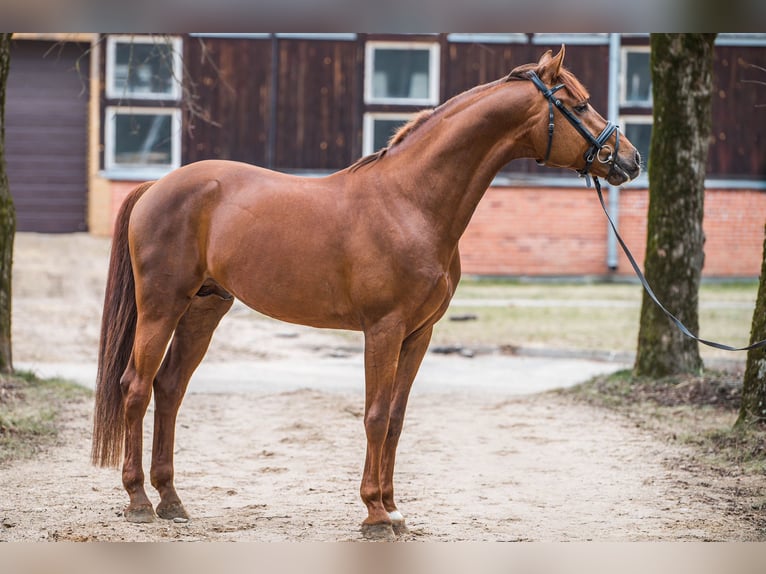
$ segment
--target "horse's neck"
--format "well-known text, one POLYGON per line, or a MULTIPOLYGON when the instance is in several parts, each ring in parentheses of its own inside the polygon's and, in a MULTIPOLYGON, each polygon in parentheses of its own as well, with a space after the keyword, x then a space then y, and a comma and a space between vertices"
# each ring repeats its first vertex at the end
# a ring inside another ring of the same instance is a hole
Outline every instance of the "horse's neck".
POLYGON ((400 144, 400 149, 392 148, 377 168, 393 176, 401 193, 432 222, 437 233, 456 243, 465 230, 479 202, 499 170, 512 159, 531 156, 526 127, 528 121, 524 99, 517 89, 497 84, 469 99, 460 100, 460 95, 453 104, 441 110, 400 144))

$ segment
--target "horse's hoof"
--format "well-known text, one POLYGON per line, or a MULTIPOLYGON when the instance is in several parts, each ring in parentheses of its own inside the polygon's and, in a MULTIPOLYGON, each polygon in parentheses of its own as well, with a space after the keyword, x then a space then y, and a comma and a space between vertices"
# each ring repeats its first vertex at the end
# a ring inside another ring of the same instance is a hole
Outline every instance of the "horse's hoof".
POLYGON ((144 504, 134 507, 129 506, 124 509, 124 516, 127 521, 133 523, 152 523, 155 519, 155 514, 151 504, 144 504))
POLYGON ((397 510, 393 510, 395 511, 389 512, 389 516, 392 522, 392 526, 394 533, 398 536, 403 534, 407 534, 409 531, 405 523, 404 516, 397 510))
POLYGON ((156 513, 160 518, 170 520, 178 518, 188 520, 189 516, 185 509, 180 501, 174 501, 169 503, 160 502, 157 506, 156 513))
POLYGON ((409 530, 406 525, 404 520, 399 521, 392 523, 392 528, 396 536, 400 536, 409 533, 409 530))
POLYGON ((392 524, 388 523, 370 524, 363 524, 361 526, 361 531, 364 538, 368 540, 377 541, 392 541, 396 538, 392 524))

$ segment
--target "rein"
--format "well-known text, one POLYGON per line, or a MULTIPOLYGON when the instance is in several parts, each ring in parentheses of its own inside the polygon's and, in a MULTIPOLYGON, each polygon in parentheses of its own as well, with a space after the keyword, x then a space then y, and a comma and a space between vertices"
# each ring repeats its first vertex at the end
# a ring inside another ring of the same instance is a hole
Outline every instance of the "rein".
MULTIPOLYGON (((544 162, 537 162, 542 165, 548 161, 550 155, 554 131, 554 105, 571 124, 591 145, 584 155, 585 161, 585 167, 581 170, 577 170, 581 177, 585 177, 587 187, 591 187, 589 171, 595 158, 602 163, 610 165, 610 169, 614 166, 619 148, 619 127, 609 121, 598 137, 594 137, 590 132, 571 111, 567 109, 559 99, 553 94, 565 85, 560 84, 551 88, 546 87, 534 71, 530 71, 527 76, 541 92, 549 103, 548 143, 544 162), (615 135, 615 150, 605 143, 614 131, 615 135), (602 159, 601 152, 604 148, 608 151, 608 155, 602 159)), ((592 176, 599 201, 617 240, 646 292, 652 300, 659 308, 677 327, 684 335, 698 342, 711 347, 727 351, 746 351, 766 347, 766 340, 757 341, 747 346, 738 348, 723 344, 703 339, 695 335, 674 315, 661 303, 652 289, 632 254, 620 234, 606 207, 598 177, 592 176)))

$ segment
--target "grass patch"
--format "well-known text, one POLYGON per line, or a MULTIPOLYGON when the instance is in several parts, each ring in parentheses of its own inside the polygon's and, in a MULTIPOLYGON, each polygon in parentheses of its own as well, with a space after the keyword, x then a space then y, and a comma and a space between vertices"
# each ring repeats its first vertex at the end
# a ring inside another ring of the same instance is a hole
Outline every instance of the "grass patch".
POLYGON ((741 400, 742 382, 741 373, 707 371, 700 375, 683 375, 654 379, 633 376, 629 369, 609 375, 598 376, 585 383, 559 393, 590 404, 615 410, 627 416, 636 426, 648 429, 662 438, 691 448, 689 463, 704 465, 726 475, 749 474, 763 474, 766 470, 766 424, 735 425, 741 400))
POLYGON ((634 350, 638 329, 640 307, 622 309, 548 305, 536 307, 517 306, 510 304, 506 306, 476 307, 452 305, 446 315, 434 328, 433 342, 440 345, 459 344, 470 346, 544 347, 552 349, 571 349, 601 351, 627 351, 634 350), (475 320, 462 322, 450 321, 450 316, 475 315, 475 320))
MULTIPOLYGON (((468 276, 461 279, 450 308, 434 328, 432 346, 461 346, 479 348, 545 348, 559 350, 632 353, 636 350, 643 290, 638 283, 539 281, 476 278, 468 276), (469 317, 474 320, 452 321, 451 317, 469 317)), ((757 281, 704 282, 700 289, 700 336, 737 346, 748 343, 758 285, 757 281)), ((230 315, 241 320, 276 321, 238 304, 230 315)), ((744 355, 703 347, 701 351, 702 360, 744 358, 744 355)), ((349 346, 361 348, 363 344, 362 334, 350 331, 331 331, 349 346)), ((292 325, 288 329, 299 333, 311 328, 292 325)))
POLYGON ((31 372, 17 372, 12 375, 0 375, 0 466, 6 465, 13 461, 31 457, 53 443, 58 433, 59 414, 67 402, 82 400, 91 395, 91 391, 73 383, 59 379, 39 379, 31 372))

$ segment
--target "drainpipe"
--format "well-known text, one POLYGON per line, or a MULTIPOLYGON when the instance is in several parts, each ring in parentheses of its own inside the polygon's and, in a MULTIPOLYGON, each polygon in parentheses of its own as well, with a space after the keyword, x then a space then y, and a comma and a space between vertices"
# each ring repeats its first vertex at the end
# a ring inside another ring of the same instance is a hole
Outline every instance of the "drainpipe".
POLYGON ((269 117, 269 125, 267 138, 265 159, 266 167, 274 170, 276 154, 276 134, 278 118, 277 119, 279 72, 279 41, 276 33, 271 33, 271 55, 269 117))
MULTIPOLYGON (((608 120, 615 124, 619 123, 619 93, 620 35, 616 33, 609 33, 609 62, 608 85, 608 120)), ((618 264, 617 241, 614 233, 607 222, 607 265, 609 270, 613 272, 617 270, 618 264)), ((609 211, 616 225, 619 225, 619 209, 620 191, 619 187, 608 185, 608 203, 609 211)))

